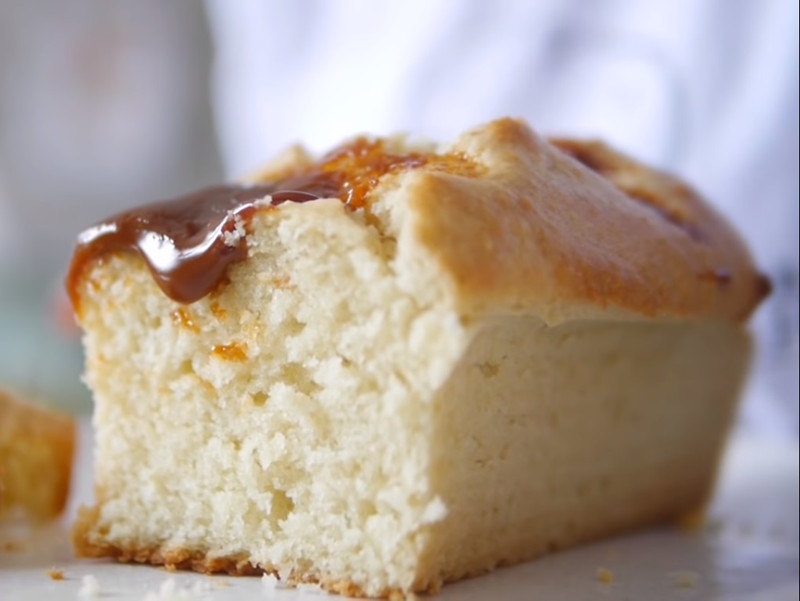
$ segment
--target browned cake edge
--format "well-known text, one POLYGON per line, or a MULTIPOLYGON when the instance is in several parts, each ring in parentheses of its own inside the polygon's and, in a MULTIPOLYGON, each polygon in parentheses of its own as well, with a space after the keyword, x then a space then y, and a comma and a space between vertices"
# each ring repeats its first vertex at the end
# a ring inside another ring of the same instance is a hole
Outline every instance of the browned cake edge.
MULTIPOLYGON (((513 554, 501 559, 494 564, 432 579, 430 574, 414 583, 411 591, 394 588, 387 588, 374 595, 369 595, 357 584, 346 579, 334 578, 311 571, 293 571, 282 583, 292 587, 302 585, 316 585, 327 592, 348 597, 371 598, 405 599, 409 593, 429 595, 437 593, 443 585, 483 575, 503 567, 509 567, 577 546, 654 525, 672 523, 679 527, 691 521, 693 530, 702 521, 708 501, 707 492, 704 499, 689 509, 682 508, 643 522, 597 532, 590 536, 575 535, 568 540, 564 539, 559 544, 513 554)), ((72 544, 77 557, 89 559, 112 559, 121 563, 133 563, 164 567, 168 570, 191 571, 207 575, 256 576, 268 574, 280 579, 278 571, 274 566, 253 565, 246 554, 210 557, 206 550, 139 546, 134 542, 124 545, 89 542, 89 533, 97 520, 99 507, 79 507, 78 515, 71 533, 72 544)))

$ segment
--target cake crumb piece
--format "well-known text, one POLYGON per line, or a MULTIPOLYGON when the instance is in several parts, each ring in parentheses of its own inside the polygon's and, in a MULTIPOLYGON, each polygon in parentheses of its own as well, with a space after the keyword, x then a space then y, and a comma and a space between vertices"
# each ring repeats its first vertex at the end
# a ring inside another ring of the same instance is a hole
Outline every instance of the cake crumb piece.
POLYGON ((144 601, 189 601, 193 598, 187 590, 179 589, 176 582, 172 577, 162 582, 157 593, 153 592, 149 592, 144 598, 144 601))
POLYGON ((208 593, 212 591, 212 587, 210 583, 206 581, 196 581, 191 588, 191 592, 197 594, 201 594, 208 593))
POLYGON ((47 570, 46 569, 46 573, 49 578, 54 581, 63 581, 65 578, 63 569, 51 568, 47 570))
POLYGON ((99 597, 100 593, 100 586, 96 577, 92 575, 84 575, 81 581, 81 586, 78 592, 78 597, 86 599, 94 599, 99 597))
POLYGON ((695 572, 685 570, 683 571, 672 572, 671 576, 674 581, 676 587, 686 589, 695 589, 700 576, 695 572))
POLYGON ((225 588, 230 586, 229 582, 225 580, 214 580, 212 586, 215 588, 225 588))
POLYGON ((228 216, 232 218, 233 224, 233 230, 223 230, 222 235, 223 243, 229 247, 236 247, 242 239, 244 239, 246 235, 246 231, 244 225, 244 221, 240 215, 231 211, 228 216))
POLYGON ((256 200, 253 204, 254 207, 259 208, 272 208, 272 195, 267 195, 260 199, 256 200))
POLYGON ((599 582, 606 584, 612 584, 614 581, 614 575, 612 571, 607 568, 599 567, 596 573, 596 577, 599 582))

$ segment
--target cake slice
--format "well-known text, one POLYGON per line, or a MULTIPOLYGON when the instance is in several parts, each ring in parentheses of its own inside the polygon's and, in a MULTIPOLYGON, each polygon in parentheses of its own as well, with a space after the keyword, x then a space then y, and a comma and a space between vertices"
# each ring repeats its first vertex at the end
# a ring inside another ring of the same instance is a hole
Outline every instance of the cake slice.
POLYGON ((74 421, 68 417, 23 401, 17 396, 0 389, 0 520, 20 513, 34 521, 43 521, 57 517, 63 511, 69 492, 76 433, 74 421))
POLYGON ((383 596, 436 590, 442 584, 578 543, 680 516, 705 504, 751 353, 744 322, 769 289, 735 232, 684 184, 595 143, 542 139, 521 122, 507 119, 483 125, 444 147, 410 145, 401 138, 352 140, 318 160, 296 147, 245 185, 227 185, 131 211, 94 226, 80 236, 67 283, 84 336, 87 381, 94 395, 96 506, 82 510, 73 535, 79 555, 235 574, 270 573, 292 583, 309 582, 342 594, 383 596))

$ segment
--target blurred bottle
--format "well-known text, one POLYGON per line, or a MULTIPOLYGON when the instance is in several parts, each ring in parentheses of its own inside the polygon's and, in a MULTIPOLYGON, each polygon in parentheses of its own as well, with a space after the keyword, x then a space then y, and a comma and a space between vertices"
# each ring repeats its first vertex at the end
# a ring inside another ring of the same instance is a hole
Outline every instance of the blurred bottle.
POLYGON ((174 195, 222 178, 207 88, 212 49, 202 3, 189 0, 136 0, 75 0, 67 3, 54 0, 0 1, 0 254, 0 381, 63 402, 88 404, 78 379, 80 356, 77 341, 61 335, 54 312, 61 283, 77 232, 94 221, 131 205, 174 195))
POLYGON ((183 191, 186 187, 216 180, 220 175, 208 97, 207 73, 212 53, 202 6, 190 0, 165 3, 160 1, 82 0, 67 3, 48 0, 0 3, 0 165, 5 181, 4 213, 10 213, 24 236, 19 252, 29 267, 32 260, 62 264, 77 231, 93 220, 131 204, 183 191))

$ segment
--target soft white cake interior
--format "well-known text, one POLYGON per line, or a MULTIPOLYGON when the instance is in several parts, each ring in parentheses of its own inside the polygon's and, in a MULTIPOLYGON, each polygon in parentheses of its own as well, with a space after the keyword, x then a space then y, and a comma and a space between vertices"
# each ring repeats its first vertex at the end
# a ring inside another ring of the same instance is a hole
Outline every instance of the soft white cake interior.
POLYGON ((84 288, 82 305, 88 380, 96 401, 98 509, 84 530, 85 544, 126 551, 192 552, 199 557, 245 559, 287 577, 322 581, 329 589, 378 595, 391 590, 423 590, 454 578, 531 557, 551 549, 694 509, 705 500, 750 345, 739 327, 727 323, 596 319, 548 325, 534 316, 492 315, 477 318, 459 315, 434 267, 403 241, 365 224, 363 215, 348 212, 334 199, 260 212, 250 226, 249 259, 233 267, 228 286, 192 305, 181 306, 163 295, 139 258, 117 254, 91 271, 84 288))

